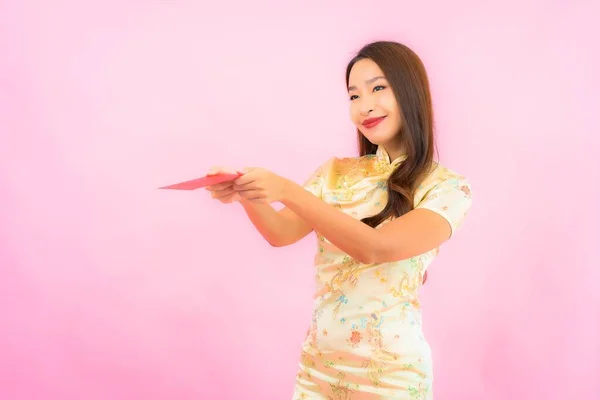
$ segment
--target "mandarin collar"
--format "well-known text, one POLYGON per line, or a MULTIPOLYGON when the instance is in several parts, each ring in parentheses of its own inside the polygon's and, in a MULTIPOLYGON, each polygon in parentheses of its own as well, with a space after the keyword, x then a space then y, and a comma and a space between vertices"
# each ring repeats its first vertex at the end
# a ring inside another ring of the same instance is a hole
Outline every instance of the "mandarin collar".
POLYGON ((393 160, 391 160, 389 155, 382 145, 377 146, 376 157, 378 162, 385 166, 394 168, 407 158, 405 153, 403 154, 393 160))

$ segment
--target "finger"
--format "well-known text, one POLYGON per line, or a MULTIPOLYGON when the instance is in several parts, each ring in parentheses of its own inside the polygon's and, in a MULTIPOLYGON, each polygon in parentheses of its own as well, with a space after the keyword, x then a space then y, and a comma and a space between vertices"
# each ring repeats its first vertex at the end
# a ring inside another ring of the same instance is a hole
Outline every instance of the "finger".
POLYGON ((221 172, 219 172, 222 168, 223 167, 214 166, 210 168, 206 175, 209 176, 218 174, 221 172))
POLYGON ((228 182, 224 182, 212 185, 206 187, 207 190, 212 191, 218 191, 223 190, 228 188, 232 188, 234 184, 233 181, 226 181, 228 182))
POLYGON ((238 171, 235 169, 230 167, 218 166, 214 166, 208 171, 207 176, 221 174, 238 174, 238 171))
POLYGON ((232 189, 238 192, 244 191, 255 190, 259 189, 257 183, 258 182, 250 182, 248 183, 240 185, 234 184, 233 185, 232 189))
POLYGON ((221 198, 219 200, 224 203, 230 203, 235 202, 240 200, 240 197, 238 193, 237 193, 234 192, 229 195, 221 198))
POLYGON ((245 191, 237 192, 241 198, 248 200, 258 200, 265 199, 266 197, 265 193, 263 191, 259 190, 249 190, 245 191))
POLYGON ((237 185, 243 185, 247 184, 256 180, 256 175, 251 171, 247 171, 233 182, 237 185))
POLYGON ((225 197, 237 193, 231 188, 222 190, 218 191, 215 191, 211 192, 211 196, 216 199, 220 199, 225 197))

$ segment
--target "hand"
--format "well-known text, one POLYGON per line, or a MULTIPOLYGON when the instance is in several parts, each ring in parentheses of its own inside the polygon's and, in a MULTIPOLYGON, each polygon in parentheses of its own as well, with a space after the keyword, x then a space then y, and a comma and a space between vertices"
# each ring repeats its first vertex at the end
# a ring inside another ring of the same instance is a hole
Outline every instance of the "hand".
POLYGON ((247 168, 243 170, 243 175, 234 181, 233 189, 240 196, 241 200, 245 200, 266 203, 271 203, 280 201, 283 197, 284 188, 287 181, 282 177, 272 172, 262 168, 247 168))
MULTIPOLYGON (((212 198, 216 199, 224 203, 230 203, 239 201, 240 197, 238 193, 234 191, 233 187, 234 185, 234 180, 225 182, 205 187, 211 194, 212 198)), ((231 168, 223 167, 213 167, 206 175, 214 175, 223 173, 226 174, 237 174, 242 172, 231 168)))

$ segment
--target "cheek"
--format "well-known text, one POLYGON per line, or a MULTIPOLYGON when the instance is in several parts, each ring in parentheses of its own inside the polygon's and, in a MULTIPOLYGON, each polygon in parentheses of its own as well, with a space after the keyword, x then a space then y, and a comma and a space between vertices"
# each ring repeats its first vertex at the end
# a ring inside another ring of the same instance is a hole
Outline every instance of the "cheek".
POLYGON ((388 115, 399 115, 399 108, 396 100, 392 93, 387 92, 385 97, 383 95, 381 99, 380 97, 380 106, 385 109, 388 115))
POLYGON ((400 111, 398 105, 394 96, 389 96, 384 99, 381 104, 383 109, 385 109, 386 113, 390 119, 399 124, 400 124, 400 111))
POLYGON ((361 119, 359 110, 355 103, 353 102, 354 103, 350 103, 349 110, 349 115, 352 122, 357 126, 360 124, 361 119))

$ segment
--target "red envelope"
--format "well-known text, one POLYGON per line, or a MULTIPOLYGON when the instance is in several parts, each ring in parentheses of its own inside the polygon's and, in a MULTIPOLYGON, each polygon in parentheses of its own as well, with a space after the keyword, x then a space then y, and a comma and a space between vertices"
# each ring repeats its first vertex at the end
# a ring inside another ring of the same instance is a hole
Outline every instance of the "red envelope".
POLYGON ((242 174, 217 174, 215 175, 209 175, 196 179, 175 184, 167 186, 161 187, 158 189, 190 190, 193 190, 207 186, 212 185, 219 183, 230 181, 237 179, 242 174))

